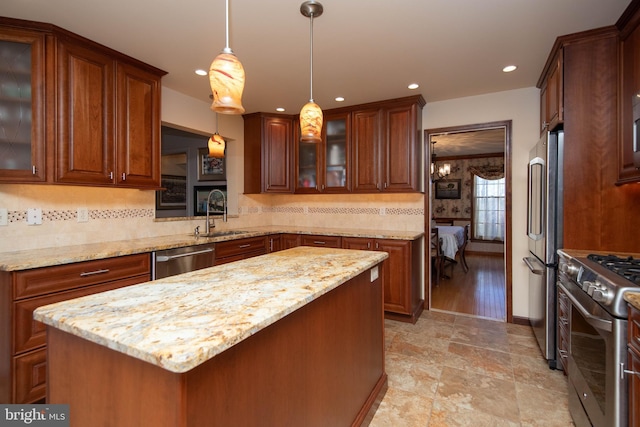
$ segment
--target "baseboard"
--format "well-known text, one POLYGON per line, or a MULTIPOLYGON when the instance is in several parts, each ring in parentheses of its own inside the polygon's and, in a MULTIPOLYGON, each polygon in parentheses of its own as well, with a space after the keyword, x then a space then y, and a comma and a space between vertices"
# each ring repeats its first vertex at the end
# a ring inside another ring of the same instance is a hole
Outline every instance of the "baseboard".
POLYGON ((530 323, 528 318, 513 316, 512 321, 513 324, 523 325, 526 326, 530 326, 530 323))

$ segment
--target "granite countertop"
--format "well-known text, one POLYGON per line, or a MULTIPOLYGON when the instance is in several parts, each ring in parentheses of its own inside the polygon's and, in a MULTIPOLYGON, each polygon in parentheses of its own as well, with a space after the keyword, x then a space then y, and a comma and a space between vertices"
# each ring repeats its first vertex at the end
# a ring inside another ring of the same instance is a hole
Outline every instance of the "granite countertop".
POLYGON ((294 227, 267 226, 261 227, 241 228, 245 232, 241 234, 213 237, 195 236, 191 234, 162 236, 118 241, 112 241, 88 244, 0 253, 0 271, 16 271, 92 260, 150 252, 188 246, 213 243, 223 241, 281 233, 304 234, 313 234, 333 236, 376 238, 402 240, 414 240, 423 236, 424 232, 345 229, 329 228, 306 228, 294 227))
POLYGON ((625 292, 624 295, 624 299, 635 308, 640 311, 640 292, 625 292))
POLYGON ((34 319, 56 328, 177 373, 187 372, 211 358, 386 259, 389 255, 384 252, 306 247, 290 249, 180 275, 48 305, 35 310, 34 319))

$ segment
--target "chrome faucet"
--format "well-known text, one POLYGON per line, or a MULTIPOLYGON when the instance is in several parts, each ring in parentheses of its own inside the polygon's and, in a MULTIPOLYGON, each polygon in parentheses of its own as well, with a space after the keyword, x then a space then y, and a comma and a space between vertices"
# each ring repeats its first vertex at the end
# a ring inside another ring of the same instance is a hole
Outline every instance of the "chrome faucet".
POLYGON ((223 221, 227 223, 227 204, 226 199, 224 194, 221 190, 217 189, 212 189, 209 193, 207 197, 206 210, 206 215, 205 234, 208 235, 211 229, 215 227, 215 221, 212 217, 210 222, 210 210, 211 198, 213 194, 218 193, 222 196, 223 202, 223 221))

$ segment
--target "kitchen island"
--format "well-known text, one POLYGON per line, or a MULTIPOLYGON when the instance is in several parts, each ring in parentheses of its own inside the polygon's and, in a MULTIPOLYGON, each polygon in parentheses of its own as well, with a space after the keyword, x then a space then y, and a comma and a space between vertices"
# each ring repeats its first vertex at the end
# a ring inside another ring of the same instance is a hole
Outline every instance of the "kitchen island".
POLYGON ((360 425, 386 386, 386 374, 384 370, 384 336, 381 276, 382 261, 388 256, 385 252, 299 247, 237 262, 41 307, 35 311, 34 318, 48 325, 48 403, 69 403, 72 425, 112 426, 317 425, 360 425))

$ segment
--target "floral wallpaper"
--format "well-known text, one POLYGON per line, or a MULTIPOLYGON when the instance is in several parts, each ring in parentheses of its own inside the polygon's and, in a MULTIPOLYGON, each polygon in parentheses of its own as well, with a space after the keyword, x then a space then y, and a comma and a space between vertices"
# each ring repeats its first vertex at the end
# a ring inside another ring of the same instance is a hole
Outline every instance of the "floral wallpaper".
POLYGON ((434 218, 454 218, 470 220, 472 214, 471 201, 473 177, 469 167, 496 166, 500 166, 504 167, 504 157, 473 158, 453 158, 446 160, 438 159, 438 164, 445 163, 451 163, 451 173, 445 179, 461 179, 461 199, 435 199, 435 191, 432 191, 432 214, 434 218))

